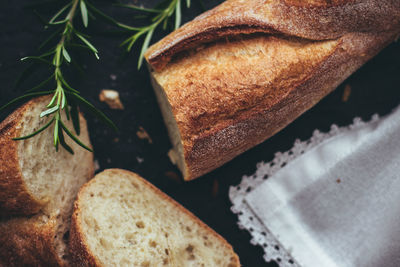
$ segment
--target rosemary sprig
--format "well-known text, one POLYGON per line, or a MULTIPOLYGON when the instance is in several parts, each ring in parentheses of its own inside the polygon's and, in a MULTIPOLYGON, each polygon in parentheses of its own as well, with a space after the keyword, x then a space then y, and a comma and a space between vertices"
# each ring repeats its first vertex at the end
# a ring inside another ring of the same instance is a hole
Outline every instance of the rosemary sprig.
POLYGON ((25 95, 16 98, 4 106, 0 108, 0 111, 19 101, 23 100, 30 97, 41 95, 53 95, 47 106, 47 109, 40 114, 40 118, 51 116, 51 119, 40 129, 26 136, 15 138, 13 140, 22 140, 31 138, 42 132, 54 124, 53 144, 57 151, 60 145, 73 154, 73 150, 66 143, 64 137, 64 132, 76 143, 87 150, 92 151, 88 146, 82 143, 79 139, 66 125, 61 114, 65 112, 67 120, 72 119, 74 129, 77 135, 80 135, 78 103, 87 107, 92 112, 116 130, 116 127, 112 121, 81 96, 79 92, 70 86, 65 79, 61 68, 64 62, 70 63, 72 59, 67 49, 70 46, 78 46, 86 48, 93 52, 97 59, 99 59, 97 50, 85 36, 74 28, 73 22, 79 8, 83 25, 87 27, 89 22, 88 15, 87 4, 85 0, 72 0, 58 11, 49 21, 47 26, 58 26, 59 28, 40 47, 44 46, 52 39, 60 34, 60 40, 51 50, 38 56, 31 56, 20 59, 23 61, 28 60, 37 60, 52 66, 54 70, 53 74, 38 85, 29 90, 25 95), (55 89, 48 91, 36 91, 52 81, 55 83, 55 89), (75 37, 81 44, 76 44, 72 42, 75 37), (66 14, 64 18, 61 18, 63 14, 66 14))
MULTIPOLYGON (((164 0, 154 8, 145 8, 130 4, 119 4, 119 6, 131 9, 135 11, 143 12, 147 15, 146 18, 152 15, 150 19, 151 23, 148 25, 140 27, 134 27, 119 22, 101 11, 91 4, 87 3, 88 7, 96 14, 115 26, 127 31, 134 32, 134 34, 121 43, 121 46, 125 46, 127 52, 130 52, 134 44, 143 36, 145 36, 140 53, 138 64, 138 69, 140 69, 144 58, 144 54, 148 48, 154 32, 161 23, 164 30, 166 30, 171 17, 175 14, 174 29, 179 28, 182 16, 181 5, 182 0, 164 0)), ((189 9, 192 0, 186 0, 186 5, 189 9)))
MULTIPOLYGON (((160 7, 165 6, 165 8, 156 8, 152 9, 140 7, 133 5, 119 5, 131 9, 148 13, 154 15, 151 20, 151 24, 143 27, 139 27, 134 29, 136 33, 131 36, 124 41, 120 46, 126 46, 126 49, 129 53, 135 43, 140 37, 145 36, 143 44, 141 50, 138 63, 138 68, 139 70, 143 62, 144 54, 148 48, 150 44, 151 39, 156 28, 161 24, 163 29, 166 30, 169 20, 172 15, 175 15, 174 30, 180 27, 182 14, 181 7, 181 0, 166 0, 157 5, 160 7)), ((190 0, 186 0, 187 7, 190 7, 190 0)))

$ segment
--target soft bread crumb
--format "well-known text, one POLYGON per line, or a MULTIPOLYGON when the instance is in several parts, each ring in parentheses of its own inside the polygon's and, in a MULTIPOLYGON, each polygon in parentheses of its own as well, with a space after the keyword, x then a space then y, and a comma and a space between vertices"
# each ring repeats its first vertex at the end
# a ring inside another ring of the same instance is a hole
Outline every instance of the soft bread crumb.
POLYGON ((145 129, 141 126, 140 125, 139 129, 136 134, 137 134, 138 138, 142 139, 146 139, 150 145, 151 144, 153 143, 152 139, 145 129))
POLYGON ((170 149, 168 152, 168 154, 167 154, 172 164, 177 165, 179 160, 179 158, 176 154, 175 150, 174 149, 170 149))
POLYGON ((96 176, 94 180, 83 187, 77 199, 71 238, 71 247, 78 264, 82 264, 80 260, 86 253, 77 247, 77 244, 85 244, 88 255, 92 255, 98 261, 100 266, 172 266, 205 267, 212 266, 231 267, 240 266, 238 259, 229 245, 219 236, 176 203, 135 174, 130 172, 114 169, 104 171, 96 176), (80 234, 81 240, 76 239, 80 234))
MULTIPOLYGON (((42 212, 52 218, 57 220, 57 229, 54 238, 54 245, 57 253, 62 261, 66 261, 68 257, 68 251, 64 237, 69 229, 70 221, 70 217, 72 213, 72 204, 81 185, 85 183, 93 174, 93 157, 92 153, 85 150, 72 141, 69 137, 65 135, 65 140, 71 147, 74 151, 74 155, 61 148, 57 153, 52 145, 53 125, 52 127, 33 138, 20 142, 18 147, 20 158, 20 166, 27 186, 36 197, 43 200, 47 203, 42 212)), ((41 127, 47 120, 34 115, 40 113, 39 111, 45 107, 48 101, 44 98, 44 101, 30 107, 26 113, 23 124, 22 135, 26 135, 41 127)), ((90 145, 86 122, 84 118, 80 115, 81 129, 81 133, 79 137, 84 143, 90 145)), ((73 129, 72 122, 67 120, 63 115, 64 121, 69 129, 73 129)))
POLYGON ((124 110, 124 107, 120 100, 119 93, 118 91, 106 89, 103 89, 100 94, 99 96, 99 100, 102 102, 104 102, 112 109, 124 110))
POLYGON ((348 102, 349 99, 351 94, 352 89, 350 85, 348 84, 346 84, 343 92, 342 98, 342 102, 348 102))

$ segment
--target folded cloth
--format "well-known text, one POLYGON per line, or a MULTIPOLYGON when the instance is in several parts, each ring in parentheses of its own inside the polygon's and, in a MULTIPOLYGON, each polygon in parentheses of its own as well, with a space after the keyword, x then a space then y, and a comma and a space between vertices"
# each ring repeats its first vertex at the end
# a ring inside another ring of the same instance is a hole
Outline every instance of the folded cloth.
POLYGON ((259 164, 256 173, 249 177, 244 177, 241 184, 230 189, 230 197, 233 204, 232 210, 239 215, 239 226, 250 231, 253 237, 252 243, 264 246, 266 261, 275 260, 282 266, 372 266, 400 266, 400 107, 391 114, 381 120, 376 117, 367 123, 357 120, 351 126, 344 128, 333 126, 331 132, 324 134, 317 131, 308 142, 297 141, 292 149, 285 153, 278 153, 273 162, 259 164))

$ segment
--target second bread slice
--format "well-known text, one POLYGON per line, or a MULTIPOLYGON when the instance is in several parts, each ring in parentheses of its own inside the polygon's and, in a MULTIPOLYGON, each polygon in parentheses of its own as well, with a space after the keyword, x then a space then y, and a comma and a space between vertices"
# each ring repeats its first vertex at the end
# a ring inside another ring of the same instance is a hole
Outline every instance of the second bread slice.
POLYGON ((207 267, 211 266, 232 267, 240 266, 239 260, 232 248, 225 240, 188 211, 152 185, 137 175, 127 171, 115 169, 110 169, 99 174, 82 188, 75 203, 70 236, 70 248, 76 265, 83 266, 141 266, 145 267, 158 266, 200 266, 207 267))

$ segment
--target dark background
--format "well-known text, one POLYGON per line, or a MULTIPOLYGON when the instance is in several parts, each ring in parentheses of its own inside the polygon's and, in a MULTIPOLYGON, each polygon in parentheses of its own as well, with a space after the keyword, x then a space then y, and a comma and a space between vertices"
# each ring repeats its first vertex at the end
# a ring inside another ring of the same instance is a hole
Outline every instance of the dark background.
MULTIPOLYGON (((348 79, 335 91, 285 129, 262 144, 241 155, 224 166, 207 175, 189 183, 182 183, 178 169, 170 163, 167 153, 171 146, 149 80, 147 69, 137 70, 137 60, 141 44, 134 46, 131 53, 125 54, 119 44, 130 35, 119 31, 100 19, 90 19, 89 28, 85 30, 91 37, 91 41, 99 49, 100 61, 96 60, 90 53, 72 51, 72 57, 80 69, 71 65, 67 70, 68 81, 88 99, 110 117, 120 129, 119 133, 114 132, 90 114, 87 115, 92 143, 101 170, 108 168, 123 168, 137 172, 182 204, 229 241, 239 256, 243 265, 247 267, 260 266, 276 266, 276 263, 267 263, 262 259, 263 253, 261 248, 250 245, 250 234, 237 228, 237 217, 230 210, 231 204, 228 197, 229 187, 239 183, 243 175, 251 175, 254 171, 258 162, 271 160, 276 152, 290 150, 296 138, 307 140, 316 128, 327 132, 332 124, 345 125, 350 124, 355 116, 359 116, 366 120, 376 113, 384 116, 400 103, 400 48, 398 43, 392 44, 348 79), (97 98, 101 89, 113 89, 119 91, 125 110, 121 111, 111 110, 97 98), (152 138, 152 145, 146 140, 138 138, 136 133, 141 125, 152 138), (343 101, 344 86, 351 86, 351 93, 348 101, 343 101), (172 179, 175 173, 180 179, 172 179)), ((0 4, 0 106, 47 77, 49 69, 42 65, 36 65, 24 72, 30 64, 19 62, 21 57, 39 54, 38 45, 49 36, 50 31, 45 29, 37 13, 47 20, 61 7, 62 1, 2 0, 0 4), (27 78, 16 86, 16 82, 21 75, 27 78)), ((133 15, 132 11, 113 6, 110 1, 92 1, 102 10, 117 19, 133 26, 141 23, 133 15)), ((193 0, 191 9, 182 8, 183 21, 189 21, 204 10, 199 0, 193 0)), ((204 0, 204 8, 208 9, 223 1, 214 1, 204 0)), ((153 43, 163 37, 167 32, 158 31, 153 38, 153 43)), ((158 1, 139 1, 150 7, 158 1)), ((12 110, 0 114, 1 120, 12 110)), ((81 22, 77 19, 77 28, 81 22)))

